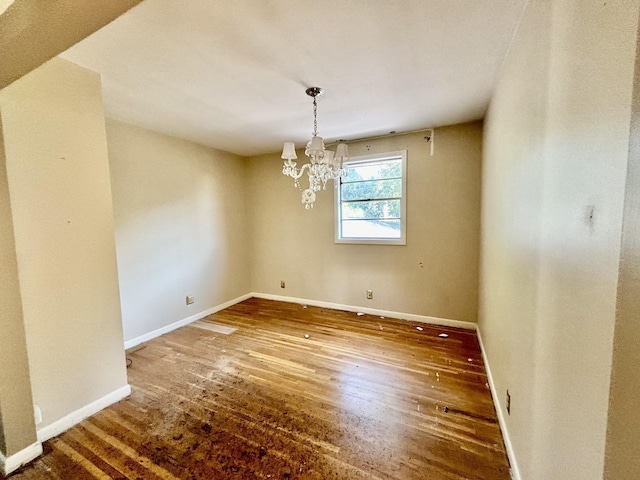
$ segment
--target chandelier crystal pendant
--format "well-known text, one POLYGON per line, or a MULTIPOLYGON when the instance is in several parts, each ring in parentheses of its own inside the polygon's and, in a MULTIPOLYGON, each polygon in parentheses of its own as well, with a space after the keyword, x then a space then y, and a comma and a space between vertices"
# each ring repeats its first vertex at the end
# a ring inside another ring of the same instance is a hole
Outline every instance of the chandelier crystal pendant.
POLYGON ((309 188, 302 191, 302 202, 307 210, 312 208, 316 199, 316 194, 321 188, 326 191, 326 185, 329 180, 334 180, 346 175, 347 169, 343 167, 344 162, 348 160, 348 146, 342 142, 338 144, 335 152, 325 149, 323 138, 317 135, 317 97, 324 92, 320 87, 311 87, 306 90, 306 94, 313 97, 313 105, 314 125, 313 134, 305 149, 305 155, 309 158, 309 162, 297 169, 297 163, 293 160, 297 159, 294 142, 285 142, 281 158, 285 160, 283 166, 282 174, 294 178, 294 186, 302 190, 299 180, 306 170, 309 181, 309 188))

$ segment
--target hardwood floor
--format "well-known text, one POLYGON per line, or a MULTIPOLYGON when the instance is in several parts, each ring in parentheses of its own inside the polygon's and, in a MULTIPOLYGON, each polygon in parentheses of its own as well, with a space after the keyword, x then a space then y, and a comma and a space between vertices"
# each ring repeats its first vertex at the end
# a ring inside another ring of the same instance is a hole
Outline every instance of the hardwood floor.
POLYGON ((509 469, 475 332, 403 321, 253 298, 147 343, 127 353, 133 364, 128 370, 132 395, 44 444, 45 455, 11 476, 11 480, 34 479, 356 479, 509 479, 509 469))

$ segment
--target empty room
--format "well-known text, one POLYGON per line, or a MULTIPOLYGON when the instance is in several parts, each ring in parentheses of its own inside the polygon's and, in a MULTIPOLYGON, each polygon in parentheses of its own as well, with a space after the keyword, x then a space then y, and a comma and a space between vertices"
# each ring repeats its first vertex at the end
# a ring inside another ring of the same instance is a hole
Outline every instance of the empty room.
POLYGON ((166 0, 60 1, 4 0, 0 4, 0 475, 14 480, 120 479, 625 480, 640 478, 640 60, 637 52, 640 0, 299 0, 176 1, 166 0))

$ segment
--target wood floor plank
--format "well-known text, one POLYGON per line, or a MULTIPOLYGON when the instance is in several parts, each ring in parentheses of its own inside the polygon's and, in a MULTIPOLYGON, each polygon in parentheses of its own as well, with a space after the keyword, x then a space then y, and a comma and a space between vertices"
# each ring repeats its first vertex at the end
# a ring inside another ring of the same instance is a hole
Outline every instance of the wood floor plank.
POLYGON ((128 371, 132 396, 106 409, 45 444, 45 455, 12 475, 12 480, 49 479, 246 479, 487 480, 509 480, 509 468, 475 332, 301 305, 252 298, 206 318, 198 325, 181 328, 127 352, 132 364, 128 371))
POLYGON ((109 480, 113 478, 113 476, 106 473, 99 468, 91 461, 88 458, 86 451, 84 456, 64 441, 58 440, 56 443, 56 448, 76 463, 86 469, 88 473, 98 480, 109 480))

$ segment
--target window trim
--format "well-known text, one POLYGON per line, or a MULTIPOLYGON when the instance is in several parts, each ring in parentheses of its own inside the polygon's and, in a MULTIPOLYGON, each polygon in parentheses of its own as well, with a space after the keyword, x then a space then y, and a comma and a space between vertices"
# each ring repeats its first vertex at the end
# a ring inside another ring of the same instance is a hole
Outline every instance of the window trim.
POLYGON ((335 236, 335 243, 340 244, 366 244, 389 245, 406 245, 406 225, 407 211, 406 207, 407 191, 407 150, 400 150, 398 151, 386 152, 352 157, 343 165, 348 168, 351 165, 368 163, 374 161, 382 161, 392 159, 400 158, 402 163, 402 197, 400 197, 400 221, 401 235, 399 239, 377 238, 341 238, 342 221, 341 214, 341 207, 342 203, 340 193, 341 177, 335 180, 334 222, 335 236))

